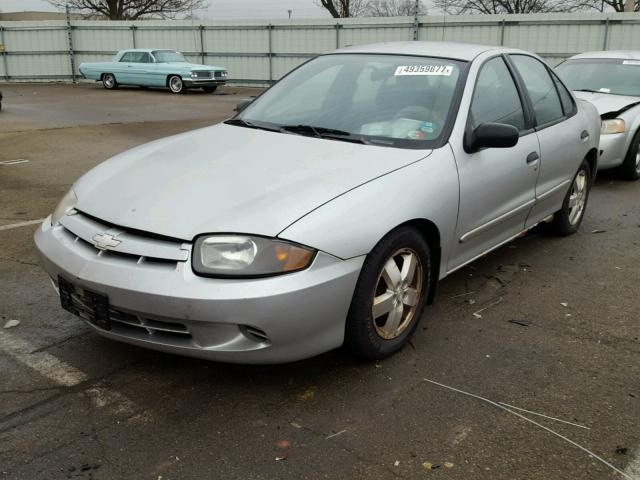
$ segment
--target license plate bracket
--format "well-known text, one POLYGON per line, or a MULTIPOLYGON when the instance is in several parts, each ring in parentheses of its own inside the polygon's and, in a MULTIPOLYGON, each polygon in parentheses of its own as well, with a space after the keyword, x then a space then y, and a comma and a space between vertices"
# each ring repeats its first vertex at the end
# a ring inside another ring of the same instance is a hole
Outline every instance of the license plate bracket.
POLYGON ((106 295, 86 289, 81 289, 62 276, 58 276, 58 284, 60 296, 60 300, 62 308, 77 316, 102 329, 107 330, 111 330, 111 322, 109 314, 109 300, 106 295))

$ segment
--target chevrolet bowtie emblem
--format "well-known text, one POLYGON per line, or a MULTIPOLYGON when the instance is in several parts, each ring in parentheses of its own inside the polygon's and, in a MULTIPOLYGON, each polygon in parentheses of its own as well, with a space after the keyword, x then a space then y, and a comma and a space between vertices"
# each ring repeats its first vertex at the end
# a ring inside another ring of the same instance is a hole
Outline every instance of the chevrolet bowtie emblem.
POLYGON ((114 235, 104 233, 102 234, 98 234, 91 238, 95 243, 95 247, 101 250, 105 250, 113 248, 119 245, 121 241, 116 239, 114 235))

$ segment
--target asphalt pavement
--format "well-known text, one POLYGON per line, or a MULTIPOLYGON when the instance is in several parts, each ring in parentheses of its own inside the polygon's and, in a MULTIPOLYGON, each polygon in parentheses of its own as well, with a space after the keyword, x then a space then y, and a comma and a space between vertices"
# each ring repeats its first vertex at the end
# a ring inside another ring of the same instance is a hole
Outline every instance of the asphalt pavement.
POLYGON ((211 95, 193 92, 186 95, 132 88, 109 92, 96 85, 0 85, 5 97, 0 115, 0 451, 0 479, 334 479, 426 479, 459 480, 568 479, 572 480, 640 479, 640 182, 630 184, 603 173, 595 183, 581 231, 563 240, 535 230, 448 277, 440 284, 435 305, 427 308, 411 344, 396 356, 378 363, 359 362, 340 350, 298 363, 273 366, 243 366, 209 362, 153 352, 103 339, 62 309, 46 274, 39 268, 32 239, 37 220, 45 218, 79 175, 115 154, 153 139, 209 125, 229 117, 236 102, 256 94, 257 90, 226 87, 211 95))

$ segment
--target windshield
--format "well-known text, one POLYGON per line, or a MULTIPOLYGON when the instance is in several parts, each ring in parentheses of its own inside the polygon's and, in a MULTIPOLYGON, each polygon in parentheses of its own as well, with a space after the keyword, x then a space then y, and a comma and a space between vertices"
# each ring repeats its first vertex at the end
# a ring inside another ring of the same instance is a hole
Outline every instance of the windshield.
POLYGON ((445 59, 409 56, 356 54, 330 54, 313 59, 284 78, 252 103, 229 123, 307 135, 350 141, 360 139, 362 143, 370 143, 408 148, 431 148, 442 136, 452 109, 453 97, 465 62, 445 59))
POLYGON ((154 51, 153 54, 155 58, 157 63, 181 62, 187 62, 186 58, 179 52, 166 50, 159 51, 154 51))
POLYGON ((577 59, 567 61, 557 67, 556 71, 570 89, 576 91, 585 90, 611 94, 633 96, 640 96, 640 60, 620 59, 577 59))

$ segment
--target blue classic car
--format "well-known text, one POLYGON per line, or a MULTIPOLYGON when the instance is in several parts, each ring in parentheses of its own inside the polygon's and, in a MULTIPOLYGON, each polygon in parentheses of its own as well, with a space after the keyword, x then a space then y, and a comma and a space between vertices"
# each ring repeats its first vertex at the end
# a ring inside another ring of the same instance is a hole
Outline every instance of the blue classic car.
POLYGON ((120 85, 132 85, 146 87, 168 87, 172 93, 182 93, 191 88, 201 88, 206 92, 213 93, 218 86, 226 83, 228 73, 223 67, 209 66, 189 63, 182 54, 174 50, 152 49, 131 49, 118 52, 111 62, 82 63, 79 68, 81 74, 86 78, 102 82, 106 89, 116 89, 120 85))

